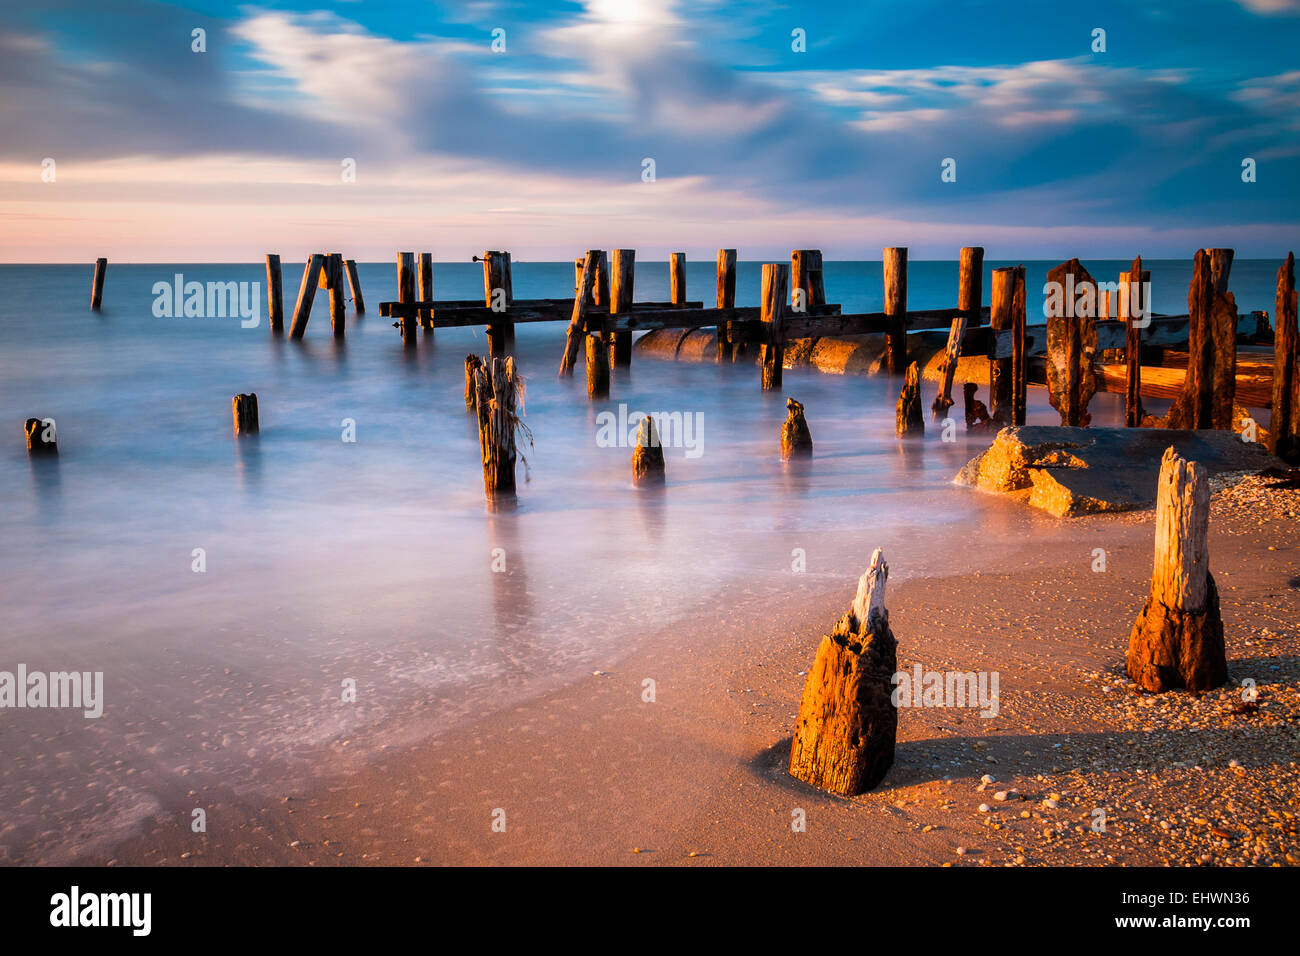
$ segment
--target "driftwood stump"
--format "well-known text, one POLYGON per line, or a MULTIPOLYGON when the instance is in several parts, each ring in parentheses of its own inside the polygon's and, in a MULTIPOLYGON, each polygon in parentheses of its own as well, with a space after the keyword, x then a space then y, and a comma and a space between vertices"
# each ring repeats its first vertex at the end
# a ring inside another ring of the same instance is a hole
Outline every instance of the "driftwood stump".
POLYGON ((476 397, 481 454, 486 496, 490 509, 512 507, 516 499, 516 430, 521 428, 519 413, 522 407, 523 378, 516 370, 513 358, 496 356, 490 359, 490 364, 475 369, 476 397))
POLYGON ((1077 258, 1057 266, 1047 273, 1047 283, 1055 283, 1062 293, 1049 299, 1046 328, 1047 346, 1046 368, 1050 402, 1060 412, 1063 426, 1080 427, 1088 425, 1091 419, 1086 407, 1097 390, 1093 363, 1097 342, 1095 319, 1096 311, 1096 283, 1077 258))
POLYGON ((600 250, 589 250, 582 262, 582 266, 579 271, 575 261, 576 280, 575 298, 570 323, 566 331, 566 340, 559 371, 560 377, 572 377, 586 333, 585 326, 586 311, 593 299, 593 290, 601 254, 600 250))
POLYGON ((813 452, 813 443, 804 413, 804 406, 790 396, 786 404, 788 411, 787 418, 781 428, 781 455, 783 460, 799 457, 811 457, 813 452))
POLYGON ((1268 444, 1270 451, 1291 463, 1300 462, 1300 337, 1297 326, 1297 293, 1295 285, 1294 253, 1290 253, 1277 274, 1273 376, 1268 444))
POLYGON ((1163 456, 1158 486, 1155 537, 1155 557, 1150 594, 1131 631, 1127 659, 1127 674, 1146 691, 1157 692, 1181 688, 1197 692, 1222 685, 1227 677, 1224 637, 1217 590, 1209 570, 1208 549, 1209 488, 1207 471, 1198 464, 1184 460, 1170 447, 1163 456))
POLYGON ((924 426, 918 364, 913 361, 906 371, 905 383, 900 393, 896 409, 896 429, 898 437, 923 436, 924 426))
POLYGON ((963 385, 965 423, 968 431, 985 432, 997 429, 1000 423, 991 417, 985 404, 976 398, 978 387, 977 383, 967 382, 963 385))
POLYGON ((896 640, 890 628, 884 593, 888 570, 881 549, 875 549, 869 570, 862 576, 852 608, 821 641, 814 663, 806 678, 791 749, 789 774, 814 786, 844 795, 856 795, 879 785, 894 760, 898 713, 891 699, 896 662, 896 640))
POLYGON ((639 486, 662 485, 665 481, 665 462, 661 442, 653 417, 646 415, 639 424, 636 444, 632 460, 634 485, 639 486))
POLYGON ((1189 429, 1233 429, 1233 404, 1235 399, 1236 339, 1237 314, 1234 296, 1226 290, 1232 258, 1232 250, 1204 249, 1196 252, 1188 296, 1189 320, 1188 363, 1183 392, 1175 401, 1164 418, 1151 422, 1158 427, 1189 429))
POLYGON ((57 441, 54 423, 52 419, 47 421, 39 418, 28 418, 25 422, 25 430, 27 449, 30 457, 36 457, 57 454, 57 441))
POLYGON ((472 354, 467 354, 464 364, 465 374, 465 386, 464 397, 466 408, 472 410, 477 409, 477 391, 476 372, 484 367, 484 362, 479 356, 472 354))
POLYGON ((232 400, 232 412, 234 435, 242 435, 258 433, 260 429, 259 422, 258 401, 255 393, 235 395, 232 400))

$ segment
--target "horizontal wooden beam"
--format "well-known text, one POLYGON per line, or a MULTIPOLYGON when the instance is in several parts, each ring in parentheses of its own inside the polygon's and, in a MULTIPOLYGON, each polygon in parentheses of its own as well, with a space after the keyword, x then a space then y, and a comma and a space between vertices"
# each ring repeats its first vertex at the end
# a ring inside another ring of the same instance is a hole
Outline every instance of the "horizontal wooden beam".
MULTIPOLYGON (((1139 330, 1142 346, 1170 346, 1186 344, 1189 338, 1190 315, 1160 316, 1151 318, 1148 325, 1139 330)), ((1126 348, 1127 325, 1124 321, 1099 319, 1096 323, 1097 335, 1097 351, 1126 348)), ((1046 325, 1033 325, 1026 329, 1026 354, 1030 357, 1043 357, 1046 353, 1046 325)), ((1012 330, 1001 330, 987 343, 992 346, 991 357, 1002 358, 1010 356, 1012 351, 1012 330)), ((1253 335, 1257 330, 1257 317, 1252 313, 1238 314, 1237 325, 1238 334, 1253 335)))
MULTIPOLYGON (((672 328, 706 328, 715 327, 721 323, 759 323, 761 307, 735 307, 731 308, 693 308, 688 310, 674 309, 637 311, 615 315, 587 315, 587 331, 644 331, 672 328)), ((822 321, 836 315, 841 307, 837 304, 809 306, 809 313, 813 321, 822 321)))
MULTIPOLYGON (((476 314, 487 309, 482 300, 434 300, 407 303, 395 302, 380 302, 380 316, 395 318, 403 317, 426 318, 432 313, 436 324, 441 318, 449 320, 463 318, 461 312, 476 314)), ((564 299, 513 300, 504 313, 494 313, 498 320, 504 315, 516 321, 544 321, 546 317, 538 318, 543 313, 553 313, 556 320, 570 321, 573 303, 572 297, 564 299), (520 315, 535 317, 520 319, 520 315)), ((703 304, 701 300, 677 305, 667 302, 640 302, 633 305, 633 312, 679 309, 700 309, 703 304)), ((448 322, 447 326, 484 324, 481 320, 469 322, 448 322)), ((600 307, 588 304, 588 309, 600 313, 600 307)))

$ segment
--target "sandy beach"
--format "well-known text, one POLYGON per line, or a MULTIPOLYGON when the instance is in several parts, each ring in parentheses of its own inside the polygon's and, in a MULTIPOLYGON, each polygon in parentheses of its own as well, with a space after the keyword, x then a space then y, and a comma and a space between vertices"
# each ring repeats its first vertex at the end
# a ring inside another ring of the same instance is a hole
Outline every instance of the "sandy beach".
MULTIPOLYGON (((788 776, 789 743, 803 680, 819 641, 851 601, 856 581, 792 576, 786 600, 750 605, 743 594, 671 627, 629 638, 629 649, 582 678, 517 707, 475 715, 412 748, 391 750, 369 766, 352 766, 305 789, 250 801, 220 787, 158 795, 165 810, 115 849, 79 858, 86 865, 406 865, 410 864, 757 865, 1293 865, 1300 861, 1296 835, 1300 773, 1300 571, 1296 564, 1300 492, 1267 488, 1254 477, 1212 500, 1211 567, 1221 593, 1230 681, 1209 694, 1140 695, 1123 673, 1124 651, 1150 577, 1153 513, 1090 516, 1058 523, 1071 545, 1046 549, 1028 533, 1042 517, 1009 508, 1001 519, 1010 540, 1021 525, 1023 545, 1000 556, 996 570, 906 580, 888 590, 891 624, 899 644, 899 669, 995 671, 1001 676, 998 714, 986 719, 976 708, 914 707, 900 710, 896 762, 876 790, 848 800, 817 791, 788 776), (194 835, 186 824, 193 806, 207 807, 208 832, 194 835), (1258 708, 1243 707, 1242 680, 1258 686, 1258 708), (1108 552, 1105 572, 1092 570, 1097 546, 1108 552), (643 701, 646 678, 654 680, 655 701, 643 701)), ((953 541, 952 564, 979 563, 979 538, 953 541)), ((321 764, 346 765, 346 742, 337 740, 321 764)), ((870 529, 862 529, 864 562, 871 546, 870 529)))

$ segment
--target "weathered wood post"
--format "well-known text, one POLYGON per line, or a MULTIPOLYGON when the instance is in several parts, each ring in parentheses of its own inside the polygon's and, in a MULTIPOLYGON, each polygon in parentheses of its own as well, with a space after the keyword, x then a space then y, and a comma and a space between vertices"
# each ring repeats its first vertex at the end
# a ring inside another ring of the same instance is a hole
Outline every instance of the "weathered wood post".
POLYGON ((1223 685, 1227 678, 1226 655, 1218 592, 1210 571, 1207 541, 1210 491, 1207 471, 1197 463, 1184 460, 1170 446, 1163 455, 1157 494, 1155 536, 1155 557, 1150 594, 1131 631, 1127 659, 1127 673, 1144 691, 1157 692, 1180 688, 1195 692, 1223 685))
POLYGON ((309 319, 314 298, 325 263, 325 256, 321 254, 313 254, 308 258, 304 271, 293 316, 290 332, 291 339, 301 339, 304 335, 309 319))
POLYGON ((860 580, 851 609, 821 641, 805 682, 792 743, 789 774, 818 788, 847 796, 860 794, 880 784, 894 760, 897 729, 897 709, 893 701, 893 677, 897 669, 897 642, 890 628, 885 596, 888 566, 879 547, 872 554, 870 567, 860 580))
POLYGON ((1051 269, 1046 276, 1050 287, 1045 307, 1047 348, 1046 368, 1050 403, 1060 413, 1062 426, 1086 427, 1092 419, 1086 408, 1096 391, 1096 379, 1093 363, 1097 341, 1095 320, 1097 287, 1094 279, 1076 258, 1051 269))
MULTIPOLYGON (((631 311, 634 295, 635 249, 614 249, 610 264, 610 314, 631 311)), ((612 333, 612 365, 616 368, 630 368, 632 353, 632 332, 627 331, 612 333)))
POLYGON ((282 333, 284 320, 281 263, 279 254, 267 254, 265 258, 268 317, 271 331, 275 333, 282 333))
MULTIPOLYGON (((410 304, 416 300, 415 256, 413 252, 397 252, 396 259, 398 298, 399 303, 410 304)), ((416 347, 417 317, 413 316, 402 316, 399 318, 402 341, 405 348, 412 349, 416 347)))
POLYGON ((586 332, 585 325, 585 315, 591 297, 600 254, 599 250, 588 250, 578 277, 570 323, 566 331, 566 341, 559 372, 560 377, 568 377, 573 375, 586 332))
POLYGON ((960 358, 962 341, 967 327, 967 315, 958 315, 952 322, 940 374, 940 383, 932 408, 934 421, 938 422, 943 420, 954 403, 951 392, 956 369, 960 358))
POLYGON ((959 268, 958 309, 963 311, 967 326, 971 328, 979 326, 982 320, 983 274, 984 247, 963 247, 960 252, 959 268))
POLYGON ((639 425, 636 444, 632 459, 634 485, 640 487, 644 486, 661 485, 665 483, 665 461, 660 438, 653 416, 645 415, 639 425))
POLYGON ((791 311, 797 313, 807 313, 811 307, 825 304, 822 255, 819 249, 792 250, 791 259, 791 311))
POLYGON ((919 437, 924 435, 924 424, 919 377, 919 368, 917 362, 912 362, 907 369, 904 385, 900 393, 896 408, 896 431, 899 438, 912 436, 919 437))
MULTIPOLYGON (((433 261, 431 252, 421 252, 418 258, 418 301, 432 301, 434 297, 433 261)), ((422 318, 419 323, 426 333, 433 333, 433 317, 431 312, 428 316, 422 318)))
POLYGON ((1297 325, 1297 293, 1295 282, 1294 253, 1290 252, 1286 260, 1278 270, 1274 322, 1274 357, 1270 421, 1268 439, 1270 451, 1292 464, 1300 460, 1300 330, 1297 325))
POLYGON ((593 333, 585 335, 586 347, 586 366, 588 397, 593 400, 605 399, 609 397, 610 385, 609 351, 598 334, 593 333))
POLYGON ((516 484, 515 473, 517 454, 515 432, 520 425, 516 411, 522 379, 516 371, 513 358, 496 356, 490 359, 488 366, 476 370, 477 408, 486 499, 492 510, 513 506, 516 499, 516 484))
POLYGON ((788 413, 781 430, 781 456, 784 461, 793 458, 813 457, 813 443, 804 412, 804 405, 788 396, 786 405, 788 413))
MULTIPOLYGON (((604 250, 598 250, 597 270, 592 292, 592 303, 603 310, 608 310, 610 305, 610 285, 608 256, 604 250)), ((577 273, 576 277, 580 280, 582 260, 578 260, 577 273)))
POLYGON ((467 354, 464 364, 465 374, 465 386, 464 399, 466 408, 472 410, 477 408, 477 389, 476 372, 484 367, 483 361, 479 356, 472 354, 467 354))
POLYGON ((1188 366, 1182 394, 1176 399, 1161 424, 1174 429, 1233 428, 1232 409, 1235 396, 1236 311, 1234 296, 1225 290, 1232 258, 1231 249, 1197 250, 1194 260, 1194 271, 1188 294, 1189 318, 1188 366))
POLYGON ((889 320, 889 329, 886 334, 887 367, 890 373, 903 374, 907 366, 907 247, 887 247, 883 251, 884 312, 889 320))
POLYGON ((1027 358, 1026 274, 1024 265, 1018 265, 1015 269, 1015 292, 1012 305, 1012 352, 1011 363, 1012 419, 1011 424, 1019 426, 1026 424, 1027 404, 1027 358))
POLYGON ((260 429, 259 422, 258 401, 255 393, 235 395, 232 400, 233 429, 236 436, 258 433, 260 429))
POLYGON ((107 266, 107 259, 102 257, 97 259, 94 269, 92 284, 92 294, 91 311, 100 311, 103 288, 107 266))
POLYGON ((766 391, 781 389, 784 360, 784 322, 788 292, 789 266, 783 263, 767 263, 762 266, 760 319, 763 332, 761 353, 762 363, 761 388, 766 391))
MULTIPOLYGON (((735 249, 719 249, 717 254, 716 269, 716 306, 720 309, 734 309, 736 288, 736 258, 737 254, 735 249)), ((716 359, 719 364, 730 364, 733 360, 733 347, 729 334, 730 322, 720 320, 716 332, 717 344, 716 359)))
POLYGON ((1141 256, 1134 258, 1126 283, 1124 274, 1121 274, 1119 293, 1120 306, 1126 315, 1126 336, 1125 357, 1126 365, 1125 426, 1130 427, 1140 427, 1144 415, 1141 399, 1141 323, 1149 305, 1141 302, 1143 273, 1141 256), (1132 308, 1135 302, 1139 308, 1132 308))
POLYGON ((25 422, 25 431, 27 451, 30 457, 57 455, 57 442, 56 427, 54 419, 28 418, 25 422))
POLYGON ((356 261, 352 259, 345 260, 349 290, 354 303, 354 309, 357 316, 365 315, 365 306, 356 261))
POLYGON ((514 335, 513 322, 508 316, 512 292, 510 274, 510 261, 508 253, 499 251, 485 251, 482 256, 485 305, 501 318, 488 324, 486 329, 490 356, 504 355, 513 343, 514 335))
POLYGON ((1210 312, 1213 343, 1212 347, 1214 359, 1212 412, 1212 427, 1217 429, 1237 430, 1241 424, 1233 421, 1236 394, 1237 336, 1238 315, 1233 294, 1227 290, 1234 253, 1233 249, 1217 248, 1206 250, 1209 256, 1214 302, 1210 312))
POLYGON ((669 281, 670 301, 673 306, 682 306, 686 301, 686 254, 682 252, 675 252, 670 254, 669 265, 669 281))
POLYGON ((328 262, 328 282, 332 331, 335 339, 345 338, 346 316, 345 310, 346 300, 344 288, 344 268, 342 254, 336 253, 330 256, 328 262))
MULTIPOLYGON (((993 419, 1003 425, 1012 424, 1013 386, 1012 354, 997 350, 995 337, 995 351, 990 356, 990 396, 993 419)), ((1016 290, 1016 270, 1011 267, 993 269, 991 295, 990 328, 996 333, 1012 330, 1014 322, 1014 302, 1016 290)))

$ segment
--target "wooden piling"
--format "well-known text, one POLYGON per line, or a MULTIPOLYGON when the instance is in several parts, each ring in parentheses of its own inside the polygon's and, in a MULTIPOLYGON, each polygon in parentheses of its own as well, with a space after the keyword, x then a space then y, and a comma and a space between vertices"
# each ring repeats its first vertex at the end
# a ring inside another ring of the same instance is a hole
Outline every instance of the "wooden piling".
POLYGON ((29 418, 25 420, 25 433, 27 450, 30 457, 36 457, 57 455, 57 442, 56 427, 53 419, 29 418))
POLYGON ((345 338, 346 316, 345 310, 346 300, 344 288, 344 268, 342 254, 336 253, 330 256, 328 262, 329 289, 331 324, 334 338, 341 339, 345 338))
POLYGON ((1011 424, 1019 426, 1026 424, 1027 404, 1027 321, 1026 298, 1026 274, 1024 265, 1018 265, 1015 269, 1015 290, 1012 306, 1012 354, 1011 363, 1012 419, 1011 424))
POLYGON ((346 259, 345 264, 349 289, 354 305, 355 315, 360 316, 365 314, 365 306, 356 262, 352 259, 346 259))
POLYGON ((660 437, 653 417, 646 415, 639 424, 636 444, 632 460, 634 485, 640 487, 665 484, 665 461, 660 437))
POLYGON ((1222 249, 1202 249, 1195 253, 1193 276, 1189 286, 1188 366, 1182 394, 1175 400, 1166 416, 1156 424, 1175 429, 1233 428, 1232 413, 1235 396, 1236 336, 1236 305, 1232 293, 1226 291, 1233 251, 1222 249))
POLYGON ((265 258, 268 316, 271 332, 276 333, 282 333, 284 320, 281 263, 279 254, 267 254, 265 258))
POLYGON ((791 311, 797 313, 806 313, 813 306, 825 304, 822 255, 820 250, 793 250, 791 256, 791 311))
POLYGON ((490 359, 488 365, 475 371, 477 409, 486 500, 492 510, 512 507, 516 499, 516 430, 520 428, 517 410, 522 381, 516 370, 513 358, 497 356, 490 359))
POLYGON ((468 354, 464 362, 465 376, 465 384, 464 399, 466 408, 472 410, 477 408, 477 389, 476 372, 484 367, 484 362, 478 355, 468 354))
MULTIPOLYGON (((415 253, 411 252, 397 252, 396 259, 398 298, 399 303, 413 303, 416 299, 415 253)), ((417 344, 416 339, 417 321, 414 316, 402 316, 399 321, 404 348, 415 348, 417 344)))
POLYGON ((1227 679, 1226 656, 1219 598, 1208 560, 1209 474, 1200 464, 1183 460, 1171 446, 1164 454, 1158 481, 1155 530, 1155 559, 1149 596, 1131 631, 1127 656, 1127 673, 1143 690, 1154 693, 1183 688, 1196 693, 1222 685, 1227 679))
MULTIPOLYGON (((990 394, 992 405, 991 417, 1001 425, 1011 425, 1013 416, 1013 356, 998 354, 990 356, 990 394)), ((1016 269, 1010 267, 993 269, 992 278, 990 328, 996 332, 1014 329, 1014 303, 1017 281, 1016 269)))
POLYGON ((956 369, 960 358, 962 341, 967 327, 967 315, 958 315, 952 322, 940 374, 940 382, 935 400, 932 405, 933 421, 938 422, 943 420, 954 403, 951 392, 956 369))
POLYGON ((325 256, 321 254, 313 254, 308 258, 304 271, 293 316, 290 333, 291 338, 300 339, 304 336, 320 277, 325 264, 325 256))
POLYGON ((924 435, 925 426, 923 417, 918 364, 912 361, 906 372, 905 381, 896 406, 896 429, 897 437, 920 437, 924 435))
MULTIPOLYGON (((720 309, 731 309, 735 307, 737 253, 735 249, 719 249, 717 254, 716 269, 716 307, 720 309)), ((716 332, 716 359, 719 364, 730 364, 733 360, 733 346, 729 336, 729 322, 719 321, 716 332)))
POLYGON ((782 263, 767 263, 762 266, 761 303, 760 319, 763 331, 761 356, 762 360, 762 377, 761 386, 764 391, 781 389, 784 359, 784 321, 787 305, 789 274, 789 265, 782 263))
MULTIPOLYGON (((418 301, 432 301, 434 296, 433 260, 431 252, 421 252, 418 259, 418 301)), ((433 316, 430 314, 419 321, 421 326, 428 334, 433 332, 433 316)))
POLYGON ((514 344, 514 325, 507 312, 512 300, 509 253, 501 251, 485 251, 481 257, 483 266, 485 306, 501 317, 488 324, 486 329, 490 356, 504 355, 514 344))
POLYGON ((888 568, 881 549, 875 549, 869 567, 860 580, 856 597, 849 611, 821 641, 805 681, 791 747, 789 774, 813 786, 845 796, 860 794, 880 784, 892 764, 895 753, 898 711, 893 702, 894 678, 897 668, 897 642, 890 628, 885 596, 888 568))
POLYGON ((591 400, 608 399, 610 391, 610 373, 608 349, 598 334, 593 333, 585 335, 586 349, 586 368, 588 395, 591 400))
MULTIPOLYGON (((610 263, 610 314, 627 312, 631 310, 634 297, 635 253, 634 249, 614 249, 610 263)), ((611 337, 612 363, 613 368, 630 368, 632 353, 632 331, 614 332, 611 337)))
POLYGON ((1126 274, 1121 274, 1119 296, 1121 307, 1127 315, 1125 355, 1126 367, 1125 421, 1126 427, 1140 427, 1144 415, 1141 399, 1141 339, 1138 313, 1146 311, 1141 300, 1141 284, 1143 274, 1141 256, 1134 258, 1130 271, 1126 274), (1135 281, 1139 308, 1133 309, 1135 281))
POLYGON ((574 304, 569 325, 566 331, 566 341, 559 372, 560 377, 568 377, 573 375, 586 332, 585 327, 585 316, 595 279, 600 254, 599 250, 589 250, 584 258, 575 289, 574 304))
POLYGON ((1277 273, 1277 281, 1274 322, 1274 355, 1268 447, 1272 452, 1290 463, 1300 463, 1300 330, 1297 318, 1297 292, 1295 282, 1295 255, 1291 251, 1277 273))
POLYGON ((983 271, 984 247, 963 247, 960 252, 959 268, 958 309, 963 311, 967 327, 972 328, 979 326, 982 321, 983 271))
POLYGON ((107 259, 102 257, 96 260, 93 274, 91 311, 101 311, 102 295, 107 266, 107 259))
POLYGON ((258 433, 260 429, 257 394, 253 393, 235 395, 232 400, 232 413, 234 434, 238 436, 258 433))
POLYGON ((813 453, 813 443, 802 404, 789 396, 786 403, 787 417, 781 428, 781 456, 784 461, 794 458, 811 458, 813 453))
POLYGON ((883 261, 884 311, 890 323, 886 336, 887 367, 890 373, 903 374, 907 367, 906 313, 907 309, 907 249, 903 247, 888 247, 883 250, 883 261))
MULTIPOLYGON (((599 308, 608 311, 610 306, 610 280, 608 256, 604 250, 598 250, 598 256, 596 276, 593 286, 593 304, 599 308)), ((582 260, 577 260, 577 266, 576 277, 580 280, 582 260)))
POLYGON ((673 306, 680 306, 686 303, 686 254, 682 252, 675 252, 670 254, 669 265, 669 275, 670 301, 673 306))
POLYGON ((1096 391, 1096 377, 1093 365, 1097 342, 1096 322, 1096 282, 1078 259, 1074 258, 1050 270, 1046 281, 1062 292, 1051 299, 1046 324, 1047 355, 1046 368, 1050 403, 1060 413, 1062 427, 1086 427, 1092 419, 1086 408, 1096 391))

